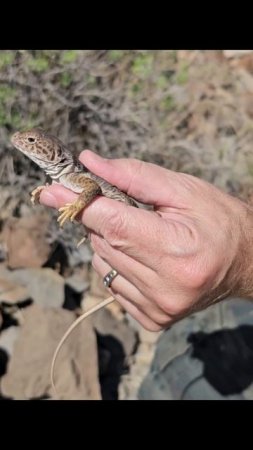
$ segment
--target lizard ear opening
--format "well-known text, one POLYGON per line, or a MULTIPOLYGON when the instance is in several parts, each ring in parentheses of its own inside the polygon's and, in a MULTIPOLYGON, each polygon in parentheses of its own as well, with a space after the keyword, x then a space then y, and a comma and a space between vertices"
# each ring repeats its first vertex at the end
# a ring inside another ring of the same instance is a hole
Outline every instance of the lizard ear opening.
POLYGON ((28 142, 31 143, 35 143, 36 139, 32 137, 28 137, 28 142))

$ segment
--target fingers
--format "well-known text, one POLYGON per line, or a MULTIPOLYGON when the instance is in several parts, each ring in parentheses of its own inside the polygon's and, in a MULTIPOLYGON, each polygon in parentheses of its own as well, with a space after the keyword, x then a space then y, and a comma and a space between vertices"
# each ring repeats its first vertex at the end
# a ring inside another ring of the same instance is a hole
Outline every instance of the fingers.
MULTIPOLYGON (((100 197, 89 205, 83 212, 81 218, 85 226, 104 238, 112 247, 125 253, 145 265, 147 265, 152 269, 157 270, 161 263, 159 255, 164 254, 165 246, 169 246, 169 241, 174 239, 174 229, 155 212, 131 207, 120 202, 103 197, 100 197), (150 259, 150 254, 155 255, 150 259)), ((59 185, 52 185, 42 191, 40 201, 47 205, 58 208, 76 199, 77 195, 59 185)))
POLYGON ((116 250, 107 243, 104 239, 97 235, 91 232, 91 245, 95 253, 97 253, 99 256, 120 273, 124 273, 124 277, 131 283, 135 285, 138 285, 138 289, 141 291, 143 295, 147 295, 147 293, 152 285, 156 284, 158 281, 156 272, 148 267, 144 265, 118 250, 116 250))
POLYGON ((105 159, 90 151, 86 150, 80 154, 79 159, 87 168, 110 183, 117 186, 121 190, 143 203, 150 204, 155 206, 170 205, 174 207, 187 207, 187 203, 183 200, 182 193, 182 175, 150 163, 148 163, 133 159, 121 159, 115 160, 105 159))
POLYGON ((53 185, 46 187, 43 190, 40 195, 40 202, 45 205, 51 207, 58 209, 66 204, 74 201, 77 199, 78 195, 58 184, 53 184, 53 185))
MULTIPOLYGON (((146 328, 150 329, 151 324, 154 332, 155 331, 165 327, 171 322, 171 318, 166 314, 154 303, 145 298, 138 289, 122 276, 119 274, 113 279, 111 287, 109 290, 112 295, 117 299, 128 312, 146 328)), ((97 273, 103 277, 113 268, 96 254, 94 254, 92 264, 97 273)))

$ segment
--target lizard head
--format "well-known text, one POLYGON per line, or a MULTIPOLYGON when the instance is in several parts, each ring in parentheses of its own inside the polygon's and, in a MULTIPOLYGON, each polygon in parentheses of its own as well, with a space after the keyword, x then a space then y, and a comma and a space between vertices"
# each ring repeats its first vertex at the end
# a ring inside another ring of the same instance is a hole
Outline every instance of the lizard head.
POLYGON ((11 142, 14 146, 16 148, 32 160, 40 167, 44 169, 59 167, 59 166, 64 167, 64 166, 72 163, 72 156, 61 141, 42 130, 37 128, 31 130, 20 132, 16 132, 11 138, 11 142))

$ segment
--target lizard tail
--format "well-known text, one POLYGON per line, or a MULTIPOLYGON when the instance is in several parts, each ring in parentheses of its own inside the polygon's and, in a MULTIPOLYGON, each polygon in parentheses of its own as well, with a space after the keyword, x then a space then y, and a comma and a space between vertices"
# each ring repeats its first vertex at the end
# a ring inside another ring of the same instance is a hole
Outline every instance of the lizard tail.
POLYGON ((55 397, 57 398, 58 396, 55 385, 54 380, 54 371, 56 359, 61 348, 63 344, 69 336, 74 329, 84 320, 92 314, 111 303, 115 300, 114 297, 109 297, 83 314, 77 319, 74 322, 68 329, 61 339, 55 351, 52 361, 51 365, 50 374, 51 383, 55 397))

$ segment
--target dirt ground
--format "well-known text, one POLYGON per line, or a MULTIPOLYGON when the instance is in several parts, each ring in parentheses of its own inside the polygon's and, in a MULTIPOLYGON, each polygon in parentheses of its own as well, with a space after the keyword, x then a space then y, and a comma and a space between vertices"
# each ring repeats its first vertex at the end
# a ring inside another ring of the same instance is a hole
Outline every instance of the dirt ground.
MULTIPOLYGON (((0 51, 0 330, 0 399, 54 399, 49 375, 51 359, 58 342, 68 327, 82 312, 109 296, 91 266, 92 251, 87 243, 76 249, 76 244, 83 233, 82 226, 69 224, 59 231, 56 221, 57 213, 40 206, 32 207, 29 195, 32 189, 46 180, 43 172, 11 146, 10 137, 13 132, 30 127, 41 127, 58 136, 77 154, 86 147, 110 158, 128 157, 149 161, 173 170, 186 172, 205 179, 233 195, 250 200, 253 190, 253 51, 185 51, 181 50, 155 51, 74 51, 28 51, 0 51)), ((138 389, 149 369, 159 336, 145 331, 115 303, 93 316, 73 333, 60 353, 56 368, 56 381, 60 399, 137 399, 138 389)))

